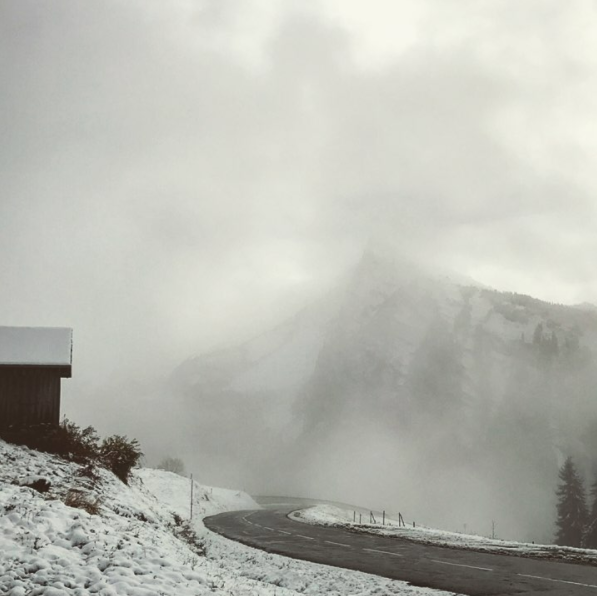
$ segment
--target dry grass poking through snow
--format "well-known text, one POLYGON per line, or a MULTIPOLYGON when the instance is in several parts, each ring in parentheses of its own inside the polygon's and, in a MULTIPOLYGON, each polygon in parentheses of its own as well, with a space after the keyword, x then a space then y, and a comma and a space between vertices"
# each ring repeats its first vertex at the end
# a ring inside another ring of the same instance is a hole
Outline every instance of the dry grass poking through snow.
POLYGON ((100 497, 92 497, 79 489, 70 489, 66 495, 64 501, 66 506, 81 509, 92 515, 96 515, 100 512, 100 508, 102 501, 100 497))

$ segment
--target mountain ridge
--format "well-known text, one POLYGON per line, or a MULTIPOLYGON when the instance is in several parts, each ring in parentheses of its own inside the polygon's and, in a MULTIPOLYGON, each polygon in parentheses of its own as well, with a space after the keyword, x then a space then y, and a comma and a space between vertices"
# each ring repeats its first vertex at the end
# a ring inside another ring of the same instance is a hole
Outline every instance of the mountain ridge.
MULTIPOLYGON (((554 304, 521 294, 488 289, 479 285, 465 285, 404 262, 367 254, 349 276, 327 296, 271 330, 238 346, 188 360, 174 372, 172 386, 185 417, 186 435, 195 435, 195 450, 206 454, 199 462, 212 482, 231 481, 219 475, 228 473, 254 489, 317 491, 319 496, 356 499, 380 507, 395 494, 434 523, 442 500, 427 496, 424 504, 417 495, 433 492, 433 476, 455 500, 462 490, 482 495, 496 509, 513 538, 545 539, 550 521, 541 522, 530 506, 512 516, 505 505, 495 505, 491 492, 501 494, 505 486, 531 478, 534 484, 520 493, 541 503, 536 508, 546 520, 552 504, 558 464, 566 453, 575 456, 588 478, 595 465, 597 414, 593 388, 597 386, 597 313, 590 309, 554 304), (382 465, 366 463, 381 458, 400 472, 415 476, 408 491, 393 478, 383 480, 382 465), (215 425, 224 421, 217 432, 228 437, 225 453, 219 447, 220 470, 208 465, 207 458, 215 441, 215 425), (361 482, 359 470, 366 465, 379 471, 373 480, 366 472, 361 482), (521 464, 517 453, 524 453, 528 461, 521 464), (520 528, 524 516, 531 518, 520 528)), ((465 507, 458 507, 453 519, 465 516, 465 507)), ((488 515, 481 506, 475 519, 488 515)))

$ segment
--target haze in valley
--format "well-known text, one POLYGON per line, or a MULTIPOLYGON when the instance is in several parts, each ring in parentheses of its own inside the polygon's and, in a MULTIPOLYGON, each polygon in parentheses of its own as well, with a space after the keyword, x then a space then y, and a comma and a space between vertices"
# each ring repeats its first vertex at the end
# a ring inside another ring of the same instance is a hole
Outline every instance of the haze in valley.
POLYGON ((503 537, 550 540, 557 468, 568 454, 575 457, 588 482, 596 474, 595 407, 597 268, 597 185, 596 178, 597 8, 592 1, 436 0, 371 1, 225 0, 186 1, 104 0, 91 3, 0 1, 0 119, 4 142, 0 148, 0 269, 2 325, 74 327, 73 379, 63 383, 63 413, 81 424, 138 437, 153 465, 164 455, 181 455, 198 479, 254 491, 297 493, 406 512, 424 523, 488 533, 493 519, 503 537))

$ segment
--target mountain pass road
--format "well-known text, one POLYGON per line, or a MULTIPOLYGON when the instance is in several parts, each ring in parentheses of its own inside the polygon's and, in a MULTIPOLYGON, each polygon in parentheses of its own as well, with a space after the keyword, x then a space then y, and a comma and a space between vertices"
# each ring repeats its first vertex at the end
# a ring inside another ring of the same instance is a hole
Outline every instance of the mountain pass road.
POLYGON ((265 551, 294 558, 378 575, 393 579, 406 581, 414 585, 440 589, 473 596, 541 595, 546 596, 597 596, 597 567, 478 552, 418 544, 398 538, 363 534, 340 528, 317 526, 292 520, 286 516, 295 508, 286 506, 277 509, 229 512, 205 518, 205 527, 228 538, 265 551))

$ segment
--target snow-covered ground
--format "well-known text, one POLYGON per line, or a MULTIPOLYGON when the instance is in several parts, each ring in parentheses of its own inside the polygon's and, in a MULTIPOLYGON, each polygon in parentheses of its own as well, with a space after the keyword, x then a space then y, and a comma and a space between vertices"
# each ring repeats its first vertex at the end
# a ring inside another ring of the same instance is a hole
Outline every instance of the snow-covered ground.
POLYGON ((101 596, 197 596, 207 594, 287 596, 295 594, 381 596, 387 595, 440 596, 449 593, 408 586, 404 583, 357 572, 304 562, 266 553, 228 540, 205 529, 202 522, 204 516, 228 510, 259 507, 246 493, 194 485, 194 520, 187 526, 190 502, 190 480, 168 472, 148 469, 137 470, 128 487, 107 471, 100 469, 96 482, 87 476, 82 466, 0 441, 0 594, 10 596, 84 596, 92 593, 101 596), (64 504, 74 493, 99 506, 98 514, 93 514, 64 504), (24 485, 36 483, 42 489, 41 479, 50 484, 46 493, 24 485))
POLYGON ((425 527, 400 526, 398 520, 386 516, 385 525, 381 524, 381 516, 376 514, 376 523, 354 523, 352 510, 331 505, 319 505, 293 512, 290 516, 295 520, 317 525, 348 527, 353 531, 388 536, 393 536, 419 543, 445 547, 530 557, 535 558, 560 560, 597 565, 597 550, 516 542, 489 538, 482 536, 451 532, 425 527))

